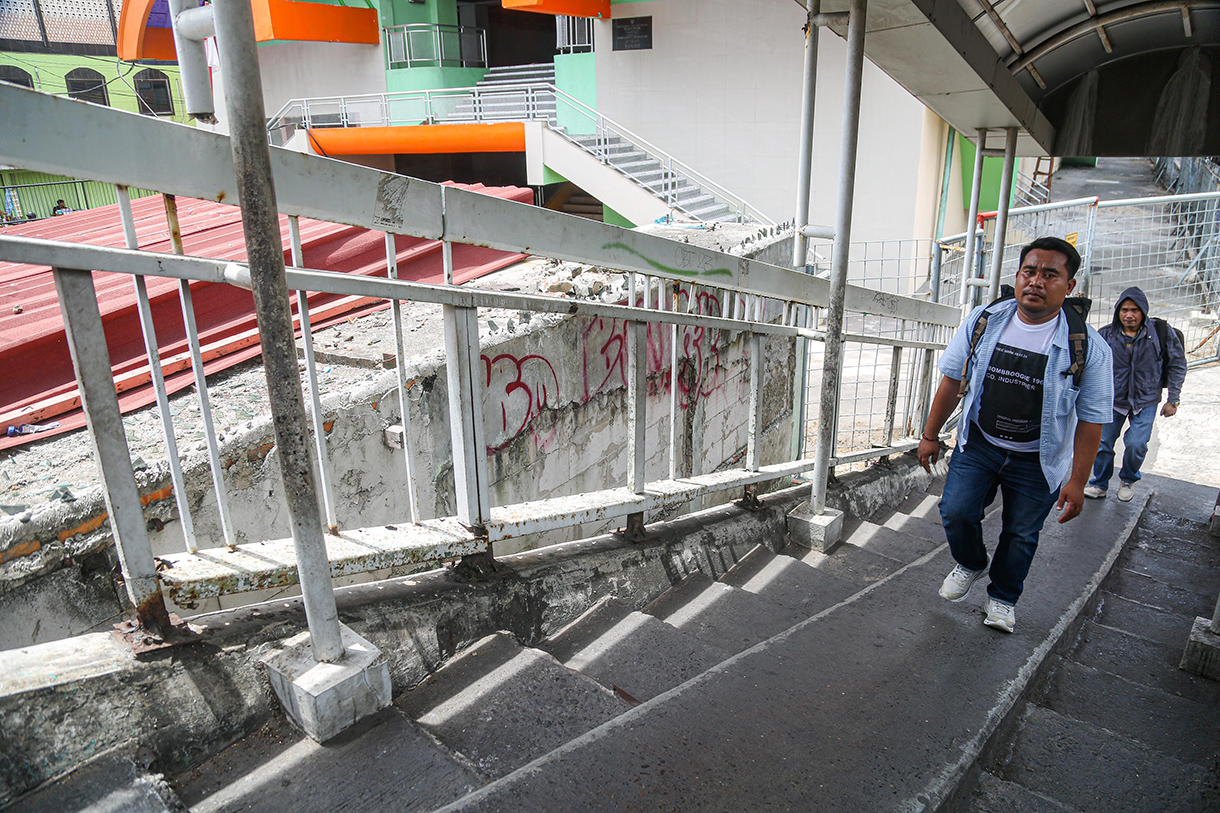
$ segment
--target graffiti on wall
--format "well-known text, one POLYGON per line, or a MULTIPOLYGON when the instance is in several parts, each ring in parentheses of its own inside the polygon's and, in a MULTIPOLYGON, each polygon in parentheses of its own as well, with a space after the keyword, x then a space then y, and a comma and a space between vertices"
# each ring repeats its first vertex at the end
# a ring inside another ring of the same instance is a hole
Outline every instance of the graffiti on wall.
MULTIPOLYGON (((701 326, 680 326, 677 332, 679 406, 687 410, 722 386, 724 374, 721 356, 722 331, 701 326)), ((628 350, 627 321, 593 316, 587 322, 582 333, 583 383, 585 401, 604 389, 626 386, 628 350)), ((671 327, 649 322, 646 337, 647 374, 650 379, 650 395, 669 391, 672 385, 670 366, 673 331, 671 327)), ((722 310, 720 298, 710 291, 701 290, 696 293, 693 312, 704 315, 721 316, 722 310)), ((679 309, 686 311, 690 305, 687 292, 683 289, 679 296, 679 309)), ((637 298, 636 307, 644 306, 642 298, 637 298)))
MULTIPOLYGON (((545 357, 535 354, 517 357, 509 353, 504 353, 491 358, 483 354, 485 396, 484 401, 484 423, 489 454, 503 449, 518 435, 525 431, 544 409, 559 406, 559 382, 553 366, 545 357)), ((549 438, 539 438, 539 442, 545 446, 549 438)))

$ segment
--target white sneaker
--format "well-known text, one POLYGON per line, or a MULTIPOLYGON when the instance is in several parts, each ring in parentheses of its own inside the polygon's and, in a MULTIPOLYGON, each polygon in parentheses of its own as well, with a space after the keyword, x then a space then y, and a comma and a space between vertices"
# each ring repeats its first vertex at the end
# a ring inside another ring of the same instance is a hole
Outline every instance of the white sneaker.
POLYGON ((1007 633, 1013 633, 1015 626, 1015 608, 1011 605, 1005 604, 989 598, 986 605, 986 616, 984 620, 985 625, 1007 633))
POLYGON ((954 569, 946 576, 938 592, 941 597, 949 601, 956 602, 965 599, 971 588, 987 571, 987 567, 976 572, 965 568, 961 564, 956 564, 954 569))
POLYGON ((1083 492, 1085 497, 1091 499, 1104 499, 1108 493, 1107 489, 1099 487, 1095 485, 1089 485, 1084 488, 1083 492))
POLYGON ((1122 482, 1118 491, 1117 498, 1119 501, 1128 502, 1133 498, 1135 483, 1122 482))

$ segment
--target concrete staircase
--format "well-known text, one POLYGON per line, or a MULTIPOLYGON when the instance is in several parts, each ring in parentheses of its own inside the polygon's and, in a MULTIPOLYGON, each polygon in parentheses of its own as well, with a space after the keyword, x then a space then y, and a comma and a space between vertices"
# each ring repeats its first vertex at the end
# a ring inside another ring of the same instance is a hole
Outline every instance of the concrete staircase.
POLYGON ((1046 675, 1036 683, 1015 716, 1012 728, 988 756, 974 788, 956 809, 973 813, 996 811, 1121 811, 1220 810, 1220 684, 1178 670, 1186 633, 1195 617, 1209 617, 1215 603, 1216 573, 1220 571, 1220 545, 1200 527, 1157 508, 1173 510, 1173 505, 1157 501, 1142 517, 1133 543, 1104 584, 1095 607, 1060 654, 1051 657, 1046 675))
POLYGON ((554 94, 544 89, 537 89, 533 96, 535 104, 531 105, 527 94, 521 90, 512 90, 510 86, 531 85, 553 86, 555 81, 554 65, 549 63, 490 68, 477 86, 479 94, 458 103, 452 111, 442 119, 443 123, 466 123, 480 121, 508 121, 543 120, 556 127, 556 104, 554 94))
MULTIPOLYGON (((702 554, 662 558, 669 588, 659 593, 626 582, 544 639, 526 643, 504 631, 484 636, 395 698, 392 706, 321 747, 276 720, 172 781, 178 799, 192 811, 492 810, 1029 810, 1220 810, 1214 763, 1220 744, 1220 688, 1174 670, 1194 614, 1209 611, 1220 547, 1201 535, 1202 523, 1179 520, 1197 501, 1204 516, 1215 494, 1168 481, 1171 494, 1141 521, 1151 484, 1131 503, 1090 503, 1078 523, 1048 523, 1019 609, 1017 634, 1003 635, 981 625, 982 589, 956 605, 937 599, 935 590, 950 565, 937 510, 939 483, 912 493, 896 508, 846 520, 846 542, 828 555, 790 547, 782 535, 708 544, 709 523, 660 541, 702 554)), ((36 810, 43 793, 72 784, 71 777, 23 798, 16 810, 36 810)), ((597 577, 614 583, 630 572, 610 556, 597 577)), ((999 532, 995 505, 984 523, 989 541, 999 532)), ((138 780, 148 787, 158 778, 146 772, 138 780)), ((104 809, 60 804, 55 810, 104 809)))

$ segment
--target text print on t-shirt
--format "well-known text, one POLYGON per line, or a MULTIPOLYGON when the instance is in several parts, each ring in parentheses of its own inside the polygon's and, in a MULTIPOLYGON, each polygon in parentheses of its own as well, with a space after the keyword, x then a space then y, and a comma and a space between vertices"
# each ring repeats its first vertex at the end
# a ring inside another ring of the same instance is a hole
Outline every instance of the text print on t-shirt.
POLYGON ((1027 325, 1014 315, 994 350, 986 373, 977 416, 977 424, 991 443, 1016 451, 1037 451, 1040 438, 1044 380, 1049 348, 1057 323, 1056 319, 1042 325, 1027 325))

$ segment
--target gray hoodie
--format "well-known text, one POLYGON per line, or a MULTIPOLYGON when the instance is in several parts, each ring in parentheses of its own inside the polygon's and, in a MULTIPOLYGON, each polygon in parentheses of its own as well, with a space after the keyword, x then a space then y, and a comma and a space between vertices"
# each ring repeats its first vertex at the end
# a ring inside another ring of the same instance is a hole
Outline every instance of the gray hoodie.
MULTIPOLYGON (((1115 306, 1112 322, 1099 330, 1100 335, 1106 340, 1112 351, 1114 382, 1114 409, 1119 412, 1130 413, 1158 404, 1161 399, 1161 349, 1159 335, 1149 319, 1149 302, 1143 291, 1137 287, 1130 287, 1121 294, 1115 306), (1129 299, 1140 308, 1144 315, 1144 320, 1130 348, 1127 347, 1119 314, 1121 305, 1129 299)), ((1173 330, 1168 330, 1170 364, 1168 386, 1170 401, 1178 401, 1186 373, 1185 350, 1173 330)))

